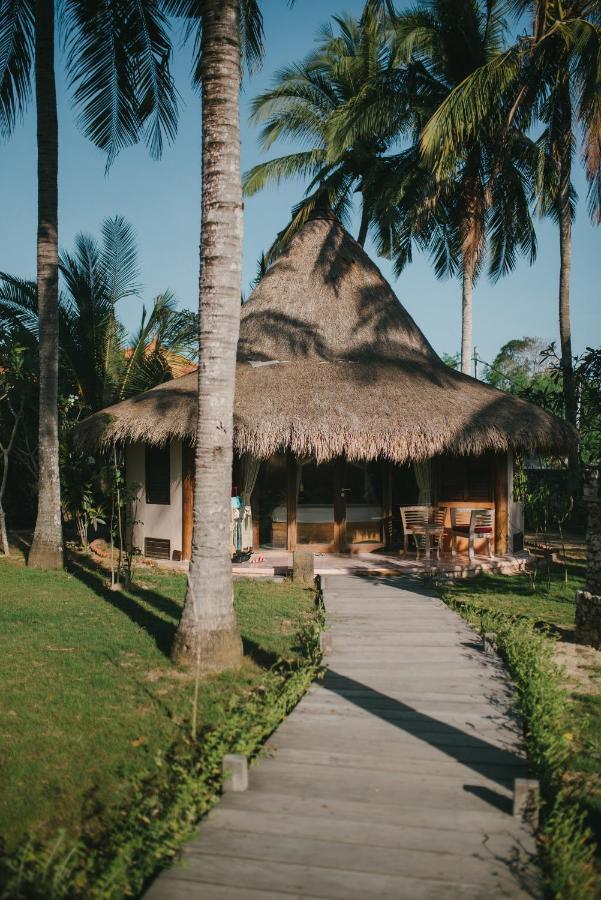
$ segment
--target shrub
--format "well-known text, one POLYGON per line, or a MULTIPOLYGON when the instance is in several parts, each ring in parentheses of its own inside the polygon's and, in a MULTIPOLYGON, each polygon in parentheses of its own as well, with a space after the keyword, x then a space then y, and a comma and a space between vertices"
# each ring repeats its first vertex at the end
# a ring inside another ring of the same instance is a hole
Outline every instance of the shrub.
POLYGON ((545 631, 538 630, 533 622, 524 618, 514 618, 497 611, 484 610, 474 604, 445 597, 442 585, 442 598, 473 626, 495 634, 496 648, 504 660, 516 687, 518 711, 523 720, 525 744, 529 761, 540 781, 542 802, 539 846, 545 886, 550 896, 559 900, 587 900, 596 896, 595 848, 591 832, 584 824, 585 814, 580 807, 575 792, 567 787, 567 775, 571 749, 566 716, 567 692, 564 688, 561 670, 553 660, 554 639, 545 631))

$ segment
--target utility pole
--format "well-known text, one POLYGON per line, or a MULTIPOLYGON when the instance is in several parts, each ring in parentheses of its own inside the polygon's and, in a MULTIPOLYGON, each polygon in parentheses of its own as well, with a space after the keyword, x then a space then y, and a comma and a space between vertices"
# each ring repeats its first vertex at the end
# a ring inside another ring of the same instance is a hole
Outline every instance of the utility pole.
POLYGON ((478 347, 474 346, 474 353, 473 357, 474 367, 474 378, 478 379, 478 360, 479 362, 477 348, 478 347))

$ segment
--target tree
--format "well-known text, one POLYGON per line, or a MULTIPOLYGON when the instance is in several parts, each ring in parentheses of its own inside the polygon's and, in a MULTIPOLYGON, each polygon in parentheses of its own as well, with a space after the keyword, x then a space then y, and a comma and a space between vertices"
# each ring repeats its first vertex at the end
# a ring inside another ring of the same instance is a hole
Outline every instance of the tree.
POLYGON ((515 393, 527 388, 539 375, 549 376, 551 368, 544 354, 549 344, 538 337, 524 337, 520 339, 512 339, 503 345, 486 371, 485 376, 486 381, 499 389, 515 393))
MULTIPOLYGON (((39 327, 39 404, 38 461, 40 473, 36 524, 28 563, 41 569, 62 567, 62 531, 60 505, 58 410, 58 131, 54 59, 55 7, 53 0, 2 0, 0 7, 0 135, 8 137, 31 97, 31 73, 34 69, 38 159, 37 291, 39 327)), ((176 118, 176 96, 169 70, 169 45, 166 35, 166 20, 158 0, 109 0, 100 8, 87 0, 66 0, 62 9, 66 51, 66 68, 83 132, 106 152, 109 165, 118 150, 145 137, 153 155, 160 155, 164 132, 173 137, 176 118)))
POLYGON ((260 163, 247 172, 242 179, 246 196, 252 196, 267 185, 289 177, 309 179, 305 197, 293 210, 291 221, 279 237, 271 251, 275 256, 313 212, 320 191, 326 189, 329 203, 342 222, 348 223, 355 193, 361 197, 361 212, 357 240, 363 247, 374 216, 373 200, 381 186, 374 177, 378 160, 388 152, 396 134, 382 131, 362 134, 356 141, 332 149, 330 127, 337 110, 356 101, 370 79, 387 80, 395 77, 388 30, 384 18, 368 6, 360 20, 348 15, 334 17, 335 29, 329 24, 321 30, 319 46, 301 62, 284 67, 276 74, 274 86, 254 99, 252 106, 252 121, 265 123, 260 136, 261 147, 269 150, 277 140, 297 139, 306 149, 260 163))
MULTIPOLYGON (((576 198, 571 182, 573 159, 579 129, 582 136, 582 155, 589 186, 589 210, 594 221, 601 221, 601 100, 599 89, 601 74, 601 7, 598 1, 518 0, 513 5, 517 15, 531 14, 532 32, 494 59, 485 62, 451 92, 440 107, 424 132, 422 141, 426 157, 432 160, 438 158, 443 166, 453 145, 473 139, 483 124, 496 126, 502 134, 516 124, 523 130, 542 125, 539 143, 545 151, 545 161, 538 184, 541 210, 555 218, 559 228, 560 260, 559 289, 559 328, 565 418, 575 425, 577 420, 577 403, 571 340, 570 305, 570 284, 573 216, 576 198)), ((574 479, 576 460, 574 456, 570 463, 574 479)))
POLYGON ((224 669, 242 662, 242 645, 233 605, 233 590, 230 553, 230 505, 233 444, 233 418, 236 354, 239 331, 242 258, 242 198, 240 172, 240 143, 239 98, 241 53, 239 0, 204 0, 201 6, 177 0, 174 11, 189 16, 193 23, 202 11, 202 32, 199 48, 199 71, 202 93, 202 201, 200 291, 200 349, 197 432, 196 436, 193 540, 185 604, 172 651, 175 661, 194 666, 198 672, 224 669))
MULTIPOLYGON (((191 365, 197 350, 198 321, 194 313, 176 308, 175 298, 169 290, 155 296, 149 315, 143 305, 139 325, 131 337, 118 319, 117 306, 122 300, 139 298, 140 290, 135 235, 131 226, 119 215, 102 222, 102 238, 99 244, 91 235, 76 235, 73 251, 60 253, 59 260, 61 283, 58 312, 59 330, 59 393, 61 397, 74 396, 86 414, 150 388, 172 377, 172 367, 186 363, 191 365)), ((36 283, 0 272, 0 327, 14 333, 22 344, 37 351, 38 331, 36 283)))
POLYGON ((451 92, 488 61, 499 58, 505 25, 500 0, 491 0, 485 7, 476 0, 434 0, 394 16, 392 23, 396 77, 371 76, 356 100, 338 109, 330 124, 332 152, 368 134, 395 134, 402 149, 377 161, 379 189, 375 193, 377 229, 374 236, 378 253, 393 258, 397 275, 412 258, 412 244, 431 254, 437 277, 459 274, 462 280, 462 330, 461 371, 469 373, 472 350, 473 287, 488 255, 489 273, 494 280, 512 269, 520 252, 535 259, 536 239, 529 207, 540 159, 538 148, 516 127, 506 130, 499 153, 499 133, 483 127, 469 141, 457 142, 447 152, 447 165, 439 171, 431 160, 423 161, 420 140, 424 127, 451 92))

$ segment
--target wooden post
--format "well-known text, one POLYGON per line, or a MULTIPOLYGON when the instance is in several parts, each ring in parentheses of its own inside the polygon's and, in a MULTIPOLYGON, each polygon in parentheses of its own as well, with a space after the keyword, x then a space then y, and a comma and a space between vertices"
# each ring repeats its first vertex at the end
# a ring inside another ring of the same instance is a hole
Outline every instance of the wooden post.
POLYGON ((260 482, 258 477, 251 498, 251 503, 253 527, 253 549, 258 551, 260 544, 260 482))
POLYGON ((344 552, 347 548, 346 521, 346 500, 344 492, 344 485, 346 465, 345 459, 341 457, 335 461, 334 476, 334 498, 333 502, 334 512, 334 548, 335 552, 344 552))
POLYGON ((390 548, 392 541, 392 522, 393 518, 392 495, 392 471, 393 463, 389 460, 384 460, 382 464, 382 496, 383 518, 383 540, 385 548, 390 548))
POLYGON ((183 440, 182 445, 182 560, 187 560, 191 559, 192 545, 193 521, 194 491, 194 449, 188 442, 183 440))
POLYGON ((295 456, 290 451, 287 455, 287 485, 288 489, 287 506, 287 547, 288 551, 295 551, 297 542, 297 461, 295 456))
POLYGON ((508 483, 508 460, 506 454, 497 454, 494 459, 494 491, 495 513, 495 551, 497 555, 507 554, 508 549, 508 516, 509 512, 508 483))

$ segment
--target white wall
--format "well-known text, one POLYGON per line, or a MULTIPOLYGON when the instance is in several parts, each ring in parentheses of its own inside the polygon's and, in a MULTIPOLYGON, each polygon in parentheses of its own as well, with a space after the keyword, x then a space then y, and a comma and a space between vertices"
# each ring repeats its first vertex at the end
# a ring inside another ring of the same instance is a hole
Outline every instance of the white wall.
POLYGON ((129 486, 137 482, 142 485, 138 492, 139 498, 135 518, 138 520, 133 529, 133 542, 135 547, 143 551, 145 537, 169 539, 171 552, 182 549, 182 444, 178 439, 170 442, 170 466, 171 470, 170 505, 147 504, 145 498, 145 449, 142 443, 129 444, 126 450, 126 479, 129 486))

